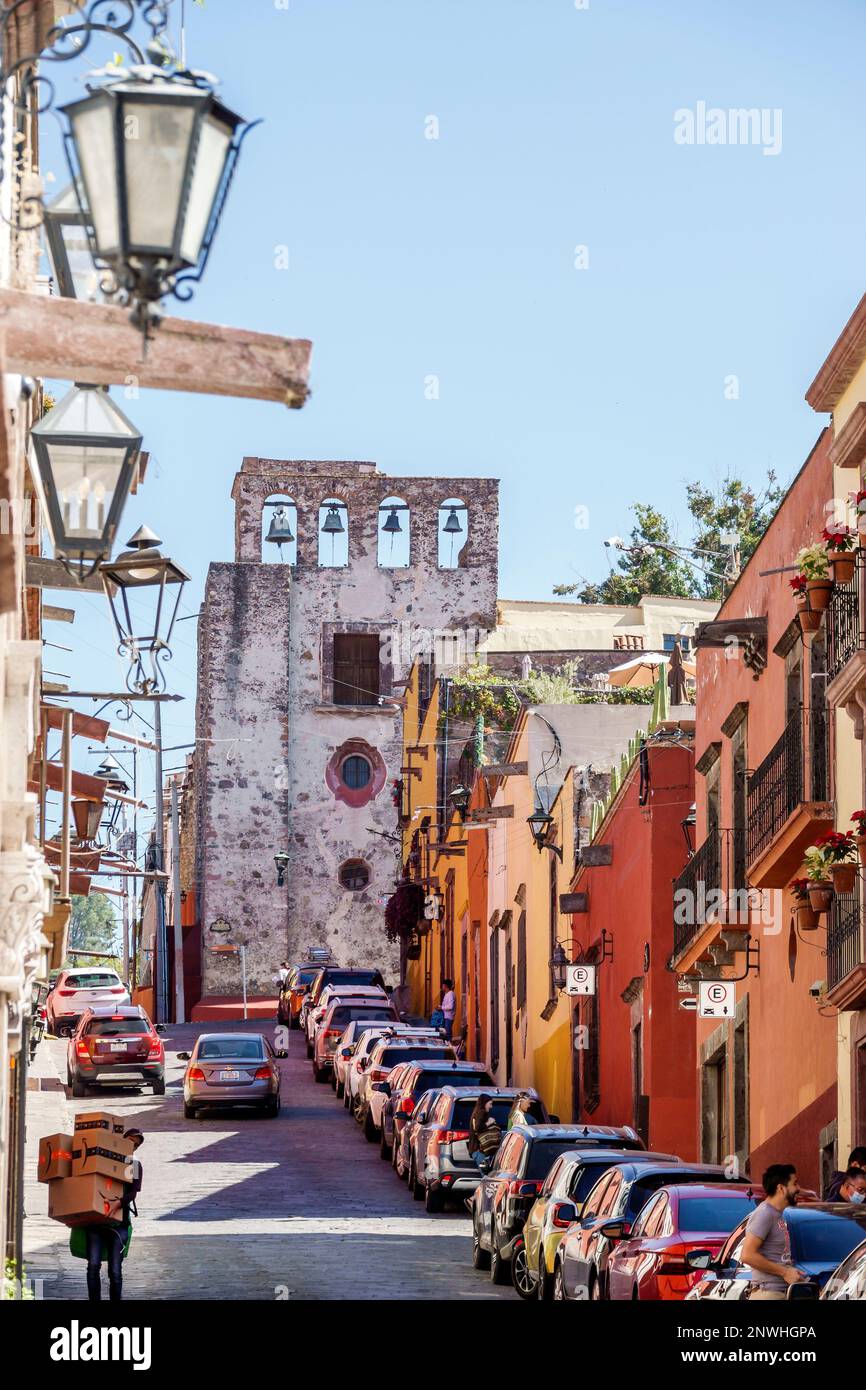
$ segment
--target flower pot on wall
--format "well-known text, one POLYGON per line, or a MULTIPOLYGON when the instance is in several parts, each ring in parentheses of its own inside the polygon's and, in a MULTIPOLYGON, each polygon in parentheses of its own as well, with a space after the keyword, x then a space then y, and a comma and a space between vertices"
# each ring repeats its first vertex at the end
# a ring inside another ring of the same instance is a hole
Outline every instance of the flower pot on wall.
POLYGON ((811 579, 807 581, 807 590, 811 608, 819 613, 828 607, 832 593, 833 581, 828 577, 820 579, 811 579))
POLYGON ((802 931, 812 931, 817 929, 819 925, 819 917, 809 902, 798 903, 795 909, 798 929, 802 931))
POLYGON ((852 551, 828 551, 828 560, 830 564, 834 583, 843 584, 849 582, 853 576, 855 568, 855 557, 852 551))
POLYGON ((835 891, 832 882, 828 881, 810 881, 808 889, 809 904, 815 913, 822 913, 828 911, 832 904, 835 895, 835 891))
POLYGON ((857 865, 852 862, 839 862, 830 866, 830 872, 835 892, 839 894, 849 894, 853 892, 856 885, 857 865))
POLYGON ((802 633, 817 631, 820 627, 821 623, 821 613, 812 609, 807 602, 803 605, 798 605, 798 609, 797 614, 802 633))

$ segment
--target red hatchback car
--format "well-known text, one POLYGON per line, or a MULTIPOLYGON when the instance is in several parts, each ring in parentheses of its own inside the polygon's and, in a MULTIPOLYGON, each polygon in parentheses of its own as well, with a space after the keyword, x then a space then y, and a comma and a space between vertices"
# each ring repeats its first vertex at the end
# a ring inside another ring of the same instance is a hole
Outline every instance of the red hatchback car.
POLYGON ((681 1300, 703 1276, 703 1271, 690 1270, 685 1263, 686 1253, 693 1249, 711 1249, 715 1256, 737 1223, 750 1213, 764 1196, 747 1184, 726 1183, 670 1185, 660 1189, 641 1211, 629 1236, 616 1244, 608 1262, 608 1296, 613 1300, 681 1300))
POLYGON ((67 1056, 68 1083, 74 1097, 84 1096, 90 1087, 131 1085, 135 1086, 150 1085, 155 1095, 163 1095, 165 1091, 165 1055, 162 1041, 143 1008, 137 1005, 125 1005, 113 1009, 99 1008, 85 1010, 68 1043, 67 1056))

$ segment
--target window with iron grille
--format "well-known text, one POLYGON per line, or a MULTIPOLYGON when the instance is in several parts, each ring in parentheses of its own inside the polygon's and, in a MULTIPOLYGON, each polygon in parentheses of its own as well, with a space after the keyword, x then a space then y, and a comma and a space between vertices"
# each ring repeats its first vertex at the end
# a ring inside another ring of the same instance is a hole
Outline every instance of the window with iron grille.
POLYGON ((370 879, 370 872, 369 867, 364 861, 356 859, 347 861, 342 865, 339 871, 339 881, 344 888, 351 891, 360 891, 368 886, 370 879))
POLYGON ((378 705, 380 693, 380 634, 336 633, 333 638, 333 703, 343 705, 378 705))

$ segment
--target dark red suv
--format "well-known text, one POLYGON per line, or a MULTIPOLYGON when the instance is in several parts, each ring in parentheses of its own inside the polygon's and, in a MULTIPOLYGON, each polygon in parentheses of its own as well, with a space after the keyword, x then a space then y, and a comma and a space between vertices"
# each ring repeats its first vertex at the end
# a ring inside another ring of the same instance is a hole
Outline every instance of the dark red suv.
POLYGON ((126 1005, 113 1009, 103 1008, 86 1010, 69 1040, 67 1058, 67 1081, 74 1097, 84 1096, 89 1088, 102 1086, 151 1085, 154 1095, 163 1095, 165 1091, 165 1057, 163 1043, 144 1010, 139 1005, 126 1005))

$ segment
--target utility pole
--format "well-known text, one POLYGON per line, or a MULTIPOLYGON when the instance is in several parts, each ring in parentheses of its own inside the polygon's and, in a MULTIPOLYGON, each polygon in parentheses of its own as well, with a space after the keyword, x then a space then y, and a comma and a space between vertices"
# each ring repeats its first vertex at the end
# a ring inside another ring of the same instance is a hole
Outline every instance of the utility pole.
POLYGON ((181 896, 180 857, 179 815, 177 780, 173 779, 171 783, 171 813, 173 928, 175 994, 175 1023, 185 1023, 185 1012, 181 896))
POLYGON ((166 913, 166 894, 163 811, 163 769, 161 715, 160 701, 154 701, 155 761, 155 824, 154 831, 156 870, 154 881, 157 914, 156 971, 156 1004, 157 1022, 169 1022, 168 973, 168 939, 166 913))

